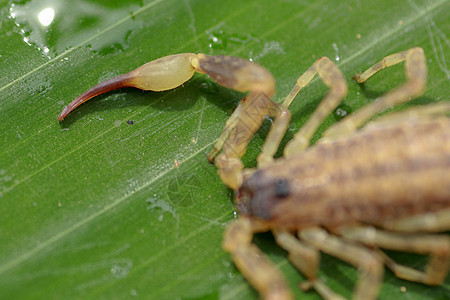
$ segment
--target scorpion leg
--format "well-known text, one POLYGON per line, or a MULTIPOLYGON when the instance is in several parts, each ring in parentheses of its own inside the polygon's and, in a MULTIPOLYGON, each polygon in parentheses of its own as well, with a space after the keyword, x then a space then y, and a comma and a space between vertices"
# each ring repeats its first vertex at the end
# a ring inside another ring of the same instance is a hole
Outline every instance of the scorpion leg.
POLYGON ((267 231, 268 228, 262 227, 254 223, 249 219, 244 217, 240 217, 237 222, 229 224, 225 232, 223 246, 224 250, 230 253, 235 264, 245 277, 260 294, 264 300, 281 300, 294 299, 284 277, 279 271, 266 257, 259 248, 252 244, 252 238, 254 233, 262 231, 267 231))
POLYGON ((249 131, 243 136, 250 136, 254 135, 254 131, 260 127, 264 116, 274 117, 273 125, 270 130, 267 138, 264 144, 260 154, 257 159, 258 166, 262 166, 273 161, 273 156, 277 150, 278 146, 288 127, 290 119, 290 112, 268 98, 261 96, 251 102, 251 106, 247 103, 247 99, 242 100, 227 121, 224 129, 213 149, 208 155, 209 162, 211 162, 229 138, 230 142, 224 150, 234 152, 240 157, 244 154, 239 154, 239 145, 243 150, 242 146, 247 145, 238 140, 242 138, 235 136, 238 132, 249 131), (278 142, 273 143, 274 138, 278 138, 278 142), (235 127, 244 126, 244 129, 235 127))
MULTIPOLYGON (((394 230, 404 232, 415 232, 419 231, 430 232, 437 232, 448 231, 450 227, 450 209, 443 209, 431 214, 418 215, 410 217, 397 220, 385 221, 382 225, 383 229, 394 230)), ((450 177, 448 179, 450 182, 450 177)))
MULTIPOLYGON (((449 269, 450 257, 450 237, 443 235, 420 234, 414 233, 406 233, 390 232, 372 227, 359 227, 357 228, 350 228, 338 229, 338 233, 349 239, 361 242, 368 245, 393 250, 411 252, 421 254, 427 254, 430 256, 424 272, 405 266, 399 264, 394 261, 387 255, 380 251, 388 268, 392 270, 397 277, 430 285, 437 285, 443 282, 449 269)), ((447 210, 447 217, 449 216, 447 210)))
POLYGON ((248 144, 256 132, 260 127, 266 116, 273 114, 273 108, 277 105, 270 100, 274 93, 275 83, 271 74, 264 68, 254 63, 244 59, 228 56, 210 56, 202 54, 198 54, 192 61, 193 66, 197 72, 204 73, 223 86, 233 89, 240 92, 250 92, 238 106, 227 123, 220 137, 216 143, 213 150, 208 154, 208 159, 215 162, 219 175, 224 183, 229 187, 235 190, 239 187, 242 181, 243 173, 243 165, 241 158, 245 153, 248 144), (220 155, 216 155, 221 151, 220 155))
POLYGON ((276 103, 272 102, 271 103, 267 102, 268 116, 273 117, 273 123, 265 140, 261 152, 257 158, 257 163, 258 167, 262 167, 271 163, 276 152, 282 139, 286 132, 290 122, 291 116, 290 112, 285 108, 276 103))
POLYGON ((404 110, 388 113, 377 119, 371 122, 369 126, 376 126, 384 124, 390 124, 397 123, 403 121, 417 121, 427 119, 434 119, 442 117, 450 113, 450 102, 439 102, 435 103, 423 105, 419 107, 412 107, 404 110))
MULTIPOLYGON (((242 183, 244 174, 243 169, 243 164, 241 158, 245 153, 247 147, 251 139, 260 127, 266 116, 272 116, 271 110, 276 104, 271 101, 264 93, 251 93, 245 98, 240 111, 236 114, 236 118, 233 124, 230 124, 231 129, 225 128, 225 130, 229 130, 229 134, 223 144, 222 151, 215 159, 215 164, 218 169, 218 173, 222 181, 230 188, 237 190, 242 183)), ((275 118, 276 122, 283 118, 275 118)), ((258 157, 262 157, 265 153, 258 157)))
MULTIPOLYGON (((287 145, 284 150, 284 156, 289 157, 302 151, 307 148, 314 133, 323 121, 338 105, 347 93, 347 84, 342 73, 334 63, 328 57, 321 57, 298 79, 296 84, 290 93, 286 98, 282 105, 283 108, 288 108, 300 90, 306 86, 314 77, 317 73, 330 90, 326 96, 320 103, 312 115, 307 122, 287 145)), ((268 136, 267 143, 271 143, 268 136)))
POLYGON ((238 120, 242 115, 242 109, 244 102, 245 101, 241 101, 236 108, 232 114, 227 120, 224 128, 216 143, 214 145, 213 149, 208 153, 207 157, 210 163, 213 163, 214 159, 220 151, 228 138, 231 132, 236 125, 236 122, 238 122, 238 120))
POLYGON ((312 228, 299 231, 299 238, 317 249, 348 262, 358 268, 359 276, 352 299, 359 300, 373 300, 377 297, 384 271, 383 266, 382 259, 377 252, 349 242, 341 239, 341 238, 328 234, 325 230, 318 228, 312 228))
POLYGON ((427 71, 426 58, 422 48, 416 47, 408 50, 387 56, 381 61, 374 65, 366 71, 361 74, 354 77, 358 83, 363 83, 367 80, 374 74, 383 69, 405 61, 405 73, 407 78, 407 82, 401 86, 385 94, 342 120, 331 127, 324 133, 324 137, 333 138, 349 135, 359 128, 373 116, 389 108, 409 101, 423 94, 426 86, 427 76, 427 71))
POLYGON ((312 287, 325 299, 343 300, 344 298, 334 292, 330 289, 321 281, 316 278, 317 272, 320 262, 320 255, 319 251, 310 246, 303 243, 290 232, 282 230, 272 230, 277 243, 278 244, 289 253, 288 257, 292 264, 307 277, 308 281, 300 283, 300 287, 305 291, 312 287))
POLYGON ((77 107, 86 101, 100 94, 116 89, 127 87, 135 87, 143 90, 162 91, 172 89, 182 84, 191 78, 195 71, 191 64, 191 60, 197 55, 193 53, 184 53, 167 56, 157 59, 145 64, 130 72, 116 77, 101 83, 93 87, 82 94, 65 107, 58 117, 58 121, 62 120, 72 111, 77 107))

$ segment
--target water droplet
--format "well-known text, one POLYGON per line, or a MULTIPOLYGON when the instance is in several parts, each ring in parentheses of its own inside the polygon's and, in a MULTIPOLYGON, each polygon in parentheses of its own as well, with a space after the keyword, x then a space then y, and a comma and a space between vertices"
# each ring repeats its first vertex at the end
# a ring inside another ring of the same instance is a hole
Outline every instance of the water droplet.
POLYGON ((342 104, 338 106, 333 113, 333 115, 336 121, 338 121, 340 120, 351 113, 352 111, 351 107, 347 105, 343 104, 342 104))
POLYGON ((164 217, 164 213, 167 212, 171 214, 173 215, 171 216, 176 216, 176 212, 174 208, 166 201, 161 199, 154 198, 150 198, 146 200, 146 203, 148 203, 147 209, 152 210, 156 209, 160 209, 161 213, 158 218, 159 221, 162 221, 164 217))
POLYGON ((203 92, 209 94, 217 94, 219 90, 217 84, 208 79, 206 79, 206 81, 201 82, 198 86, 199 89, 203 92))
POLYGON ((227 48, 231 45, 236 45, 241 46, 248 43, 248 42, 253 41, 259 42, 259 40, 253 36, 249 34, 245 35, 232 33, 234 34, 225 33, 225 31, 221 29, 216 28, 208 33, 208 44, 209 48, 214 49, 223 50, 227 48))
POLYGON ((339 62, 340 60, 339 54, 339 50, 335 42, 334 44, 333 42, 332 46, 335 51, 335 58, 336 62, 339 62))
POLYGON ((110 273, 116 278, 125 278, 128 274, 131 267, 132 266, 130 262, 126 262, 128 263, 117 264, 113 265, 110 270, 110 273))
POLYGON ((46 75, 40 74, 31 74, 31 75, 24 79, 21 83, 21 87, 27 92, 33 95, 37 93, 43 95, 48 91, 52 89, 53 87, 50 81, 46 75))
POLYGON ((270 41, 264 43, 264 48, 259 52, 261 53, 257 54, 251 51, 249 55, 251 61, 258 60, 262 58, 267 55, 272 54, 280 55, 285 54, 284 48, 283 48, 282 44, 277 41, 270 41))
POLYGON ((35 47, 45 55, 50 58, 62 53, 67 49, 73 46, 89 42, 94 50, 107 53, 128 48, 128 37, 133 29, 139 27, 130 15, 130 11, 136 10, 142 5, 141 0, 132 0, 129 4, 117 6, 102 2, 98 3, 86 0, 75 1, 65 0, 31 0, 29 1, 16 1, 10 4, 8 17, 16 23, 15 30, 21 35, 24 42, 31 46, 35 47), (102 31, 114 25, 119 20, 124 20, 120 26, 114 26, 114 34, 107 34, 101 35, 102 31))
POLYGON ((53 22, 55 14, 55 9, 50 7, 46 7, 48 8, 45 8, 38 13, 38 19, 42 26, 46 27, 50 25, 53 22))
POLYGON ((215 49, 225 49, 227 45, 227 40, 222 30, 221 30, 217 32, 210 33, 209 40, 209 47, 215 49))

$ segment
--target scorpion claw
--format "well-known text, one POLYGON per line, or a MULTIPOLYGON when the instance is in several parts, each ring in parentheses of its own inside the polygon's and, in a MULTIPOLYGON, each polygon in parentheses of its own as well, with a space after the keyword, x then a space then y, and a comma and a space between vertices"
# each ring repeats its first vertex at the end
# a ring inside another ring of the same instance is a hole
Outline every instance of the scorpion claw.
POLYGON ((127 73, 108 80, 97 85, 91 88, 76 98, 62 110, 58 117, 58 121, 62 121, 65 117, 77 107, 88 100, 96 96, 109 91, 125 87, 132 87, 133 85, 131 82, 131 76, 127 73))

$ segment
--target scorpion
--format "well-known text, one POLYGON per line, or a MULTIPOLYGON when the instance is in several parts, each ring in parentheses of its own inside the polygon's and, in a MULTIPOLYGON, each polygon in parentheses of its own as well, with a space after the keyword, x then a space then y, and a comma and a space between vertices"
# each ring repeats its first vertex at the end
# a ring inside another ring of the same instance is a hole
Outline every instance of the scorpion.
POLYGON ((441 102, 410 108, 375 118, 381 112, 420 96, 426 88, 427 74, 426 58, 422 48, 415 47, 408 50, 389 55, 362 73, 354 77, 358 83, 363 83, 380 70, 401 63, 405 64, 406 82, 344 118, 327 129, 316 143, 311 146, 311 139, 321 123, 339 104, 347 93, 347 84, 343 74, 329 58, 321 57, 299 77, 293 89, 281 104, 271 101, 275 91, 275 81, 270 72, 256 63, 238 57, 186 53, 167 56, 150 62, 128 73, 98 84, 75 99, 58 116, 59 122, 80 104, 104 92, 123 87, 134 87, 145 90, 162 91, 175 88, 190 79, 195 72, 207 74, 220 85, 247 94, 229 118, 208 159, 217 166, 219 176, 224 184, 235 191, 235 203, 241 215, 225 229, 223 245, 242 274, 264 299, 293 299, 293 295, 284 276, 252 241, 255 233, 271 231, 277 244, 287 251, 289 260, 307 279, 299 285, 302 290, 314 289, 325 299, 344 299, 317 276, 320 263, 320 251, 334 256, 355 266, 359 273, 352 295, 353 299, 376 299, 381 285, 385 266, 400 278, 429 285, 440 285, 445 279, 450 265, 450 236, 438 233, 450 231, 450 102, 441 102), (292 118, 288 108, 296 96, 317 74, 330 90, 305 124, 286 145, 281 158, 273 159, 292 118), (271 117, 273 121, 257 160, 257 168, 245 169, 241 159, 250 141, 259 129, 266 117, 271 117), (423 271, 397 263, 381 249, 396 250, 428 255, 429 259, 423 271))

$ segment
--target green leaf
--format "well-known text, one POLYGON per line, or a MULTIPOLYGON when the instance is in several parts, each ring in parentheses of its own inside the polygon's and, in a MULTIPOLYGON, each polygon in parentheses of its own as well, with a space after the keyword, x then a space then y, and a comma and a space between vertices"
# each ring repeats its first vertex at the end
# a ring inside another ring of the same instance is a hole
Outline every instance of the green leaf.
MULTIPOLYGON (((124 89, 102 95, 82 105, 62 123, 57 123, 57 115, 72 99, 99 82, 129 71, 153 59, 180 52, 201 52, 214 55, 225 54, 248 58, 268 68, 277 80, 277 93, 274 99, 279 102, 286 96, 299 76, 321 55, 334 59, 349 81, 349 92, 343 108, 354 111, 404 81, 403 66, 394 66, 371 79, 364 90, 349 78, 387 55, 416 46, 423 47, 428 58, 429 78, 427 92, 412 104, 449 100, 449 1, 386 0, 372 1, 256 1, 190 1, 186 0, 118 1, 4 1, 0 2, 0 121, 0 299, 46 298, 121 299, 137 297, 163 299, 257 299, 256 293, 235 268, 228 254, 220 248, 224 226, 235 217, 231 191, 223 185, 205 156, 216 141, 227 119, 243 95, 213 84, 206 76, 197 75, 183 86, 171 91, 158 93, 124 89), (46 8, 54 8, 54 18, 47 10, 39 22, 38 14, 46 8)), ((397 279, 387 270, 379 299, 449 299, 450 279, 440 286, 430 287, 397 279)), ((357 274, 353 267, 324 254, 319 274, 332 288, 346 297, 350 297, 357 274)), ((321 80, 314 80, 292 105, 293 121, 284 143, 302 126, 327 90, 321 80)), ((255 236, 255 241, 284 272, 299 299, 319 299, 316 292, 301 293, 296 284, 305 279, 287 262, 286 253, 276 246, 269 233, 255 236)), ((246 166, 253 165, 269 127, 268 122, 253 140, 245 157, 246 166)), ((422 266, 426 259, 402 253, 397 258, 414 266, 422 266)), ((331 115, 319 131, 336 121, 331 115)))

